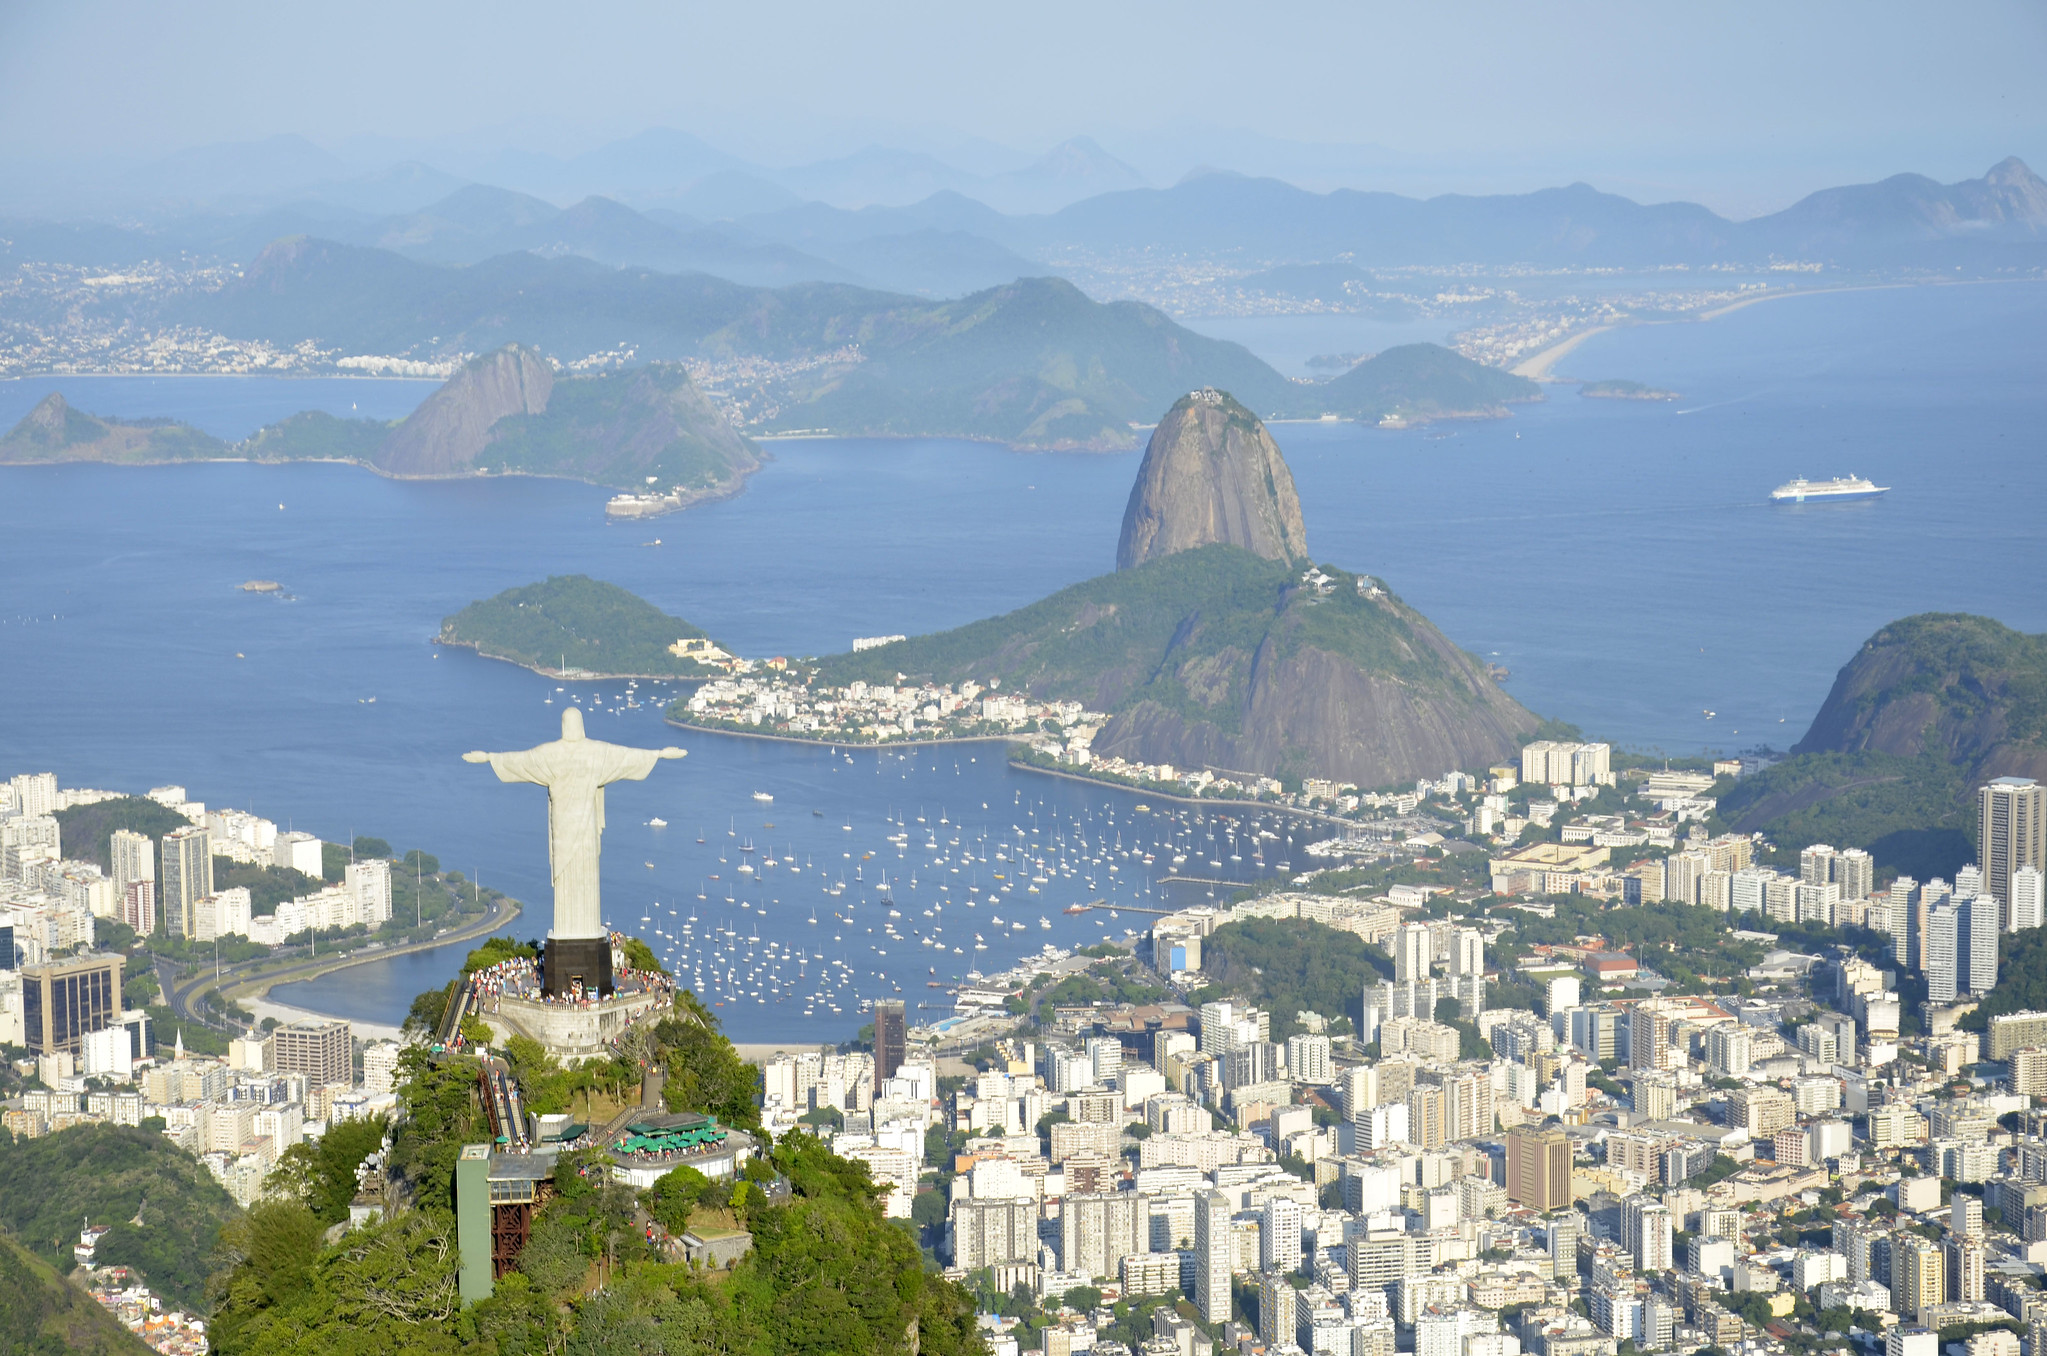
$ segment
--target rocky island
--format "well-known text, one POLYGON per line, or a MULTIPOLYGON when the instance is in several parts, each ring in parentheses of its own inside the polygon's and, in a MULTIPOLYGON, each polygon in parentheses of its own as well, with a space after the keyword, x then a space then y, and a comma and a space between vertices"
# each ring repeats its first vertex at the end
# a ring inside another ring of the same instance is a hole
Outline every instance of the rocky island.
POLYGON ((1439 345, 1423 343, 1393 347, 1361 362, 1312 391, 1319 411, 1395 429, 1443 419, 1506 417, 1510 404, 1542 400, 1541 387, 1527 378, 1473 361, 1439 345))
POLYGON ((1580 386, 1580 397, 1607 399, 1647 401, 1674 401, 1681 398, 1679 393, 1655 388, 1633 380, 1611 379, 1587 382, 1580 386))
POLYGON ((97 416, 72 408, 59 392, 44 397, 0 442, 0 463, 95 461, 135 464, 214 459, 232 455, 228 444, 186 424, 166 419, 127 420, 97 416))

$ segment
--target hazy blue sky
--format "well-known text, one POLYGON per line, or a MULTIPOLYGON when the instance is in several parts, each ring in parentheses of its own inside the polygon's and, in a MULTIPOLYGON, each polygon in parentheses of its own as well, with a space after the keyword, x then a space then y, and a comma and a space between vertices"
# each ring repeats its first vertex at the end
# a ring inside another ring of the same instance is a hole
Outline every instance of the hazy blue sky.
POLYGON ((1373 144, 1467 166, 1470 177, 1626 179, 1644 196, 1737 191, 1739 182, 1831 182, 1908 168, 1958 179, 2009 153, 2047 159, 2047 7, 2034 3, 1387 4, 843 3, 599 5, 358 2, 339 5, 0 2, 0 139, 8 154, 142 152, 296 131, 334 148, 365 137, 571 151, 657 124, 683 128, 760 161, 790 163, 844 153, 876 140, 941 152, 977 138, 1035 153, 1072 134, 1090 134, 1155 177, 1177 175, 1231 130, 1302 142, 1373 144))

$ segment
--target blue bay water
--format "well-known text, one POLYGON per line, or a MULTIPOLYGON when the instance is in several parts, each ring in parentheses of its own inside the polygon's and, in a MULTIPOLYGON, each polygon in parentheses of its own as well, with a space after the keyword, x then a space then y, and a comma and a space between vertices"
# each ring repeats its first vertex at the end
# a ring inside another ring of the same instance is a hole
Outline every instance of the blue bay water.
MULTIPOLYGON (((561 707, 538 675, 429 644, 443 616, 474 599, 554 573, 584 572, 631 588, 749 654, 828 652, 860 635, 928 631, 1009 609, 1107 569, 1137 455, 1020 454, 959 442, 833 440, 771 443, 774 459, 738 498, 640 525, 606 525, 600 489, 531 478, 398 483, 344 466, 33 467, 0 471, 0 772, 53 768, 67 784, 138 790, 168 781, 340 841, 360 831, 425 849, 528 902, 546 899, 543 797, 458 761, 463 749, 520 747, 552 736, 561 707), (233 587, 249 577, 280 579, 289 598, 244 595, 233 587)), ((1675 405, 1582 400, 1566 385, 1509 419, 1397 432, 1343 425, 1279 425, 1318 558, 1378 574, 1464 646, 1506 664, 1523 703, 1629 745, 1680 752, 1793 742, 1848 656, 1883 621, 1928 608, 1981 611, 2028 631, 2044 628, 2047 289, 2015 285, 1845 293, 1765 303, 1701 324, 1634 327, 1594 337, 1564 361, 1569 375, 1641 379, 1685 394, 1675 405), (1789 476, 1852 473, 1896 487, 1873 503, 1771 509, 1766 492, 1789 476)), ((573 688, 602 737, 688 747, 689 759, 612 790, 604 885, 613 923, 674 934, 693 908, 729 958, 779 948, 767 985, 706 978, 736 1039, 829 1040, 858 1024, 854 999, 924 996, 923 984, 1143 923, 1142 915, 1062 915, 1073 901, 1192 902, 1207 887, 1159 885, 1170 857, 1147 869, 1116 851, 1176 834, 1190 873, 1242 879, 1255 855, 1240 841, 1136 811, 1137 796, 1009 770, 995 745, 881 754, 682 733, 621 702, 622 683, 573 688), (895 813, 920 847, 926 829, 983 857, 1035 813, 1040 843, 1061 835, 1083 873, 969 912, 961 897, 1005 863, 932 871, 885 842, 895 813), (883 940, 872 886, 877 870, 899 877, 900 926, 943 927, 947 952, 883 940), (725 895, 741 837, 810 866, 725 895), (860 976, 806 1019, 801 999, 830 960, 860 976)), ((423 382, 69 378, 0 384, 0 428, 53 388, 92 412, 183 416, 227 438, 304 406, 396 418, 432 388, 423 382)), ((458 958, 432 953, 354 968, 275 996, 359 1019, 389 1021, 458 958)), ((1317 353, 1322 334, 1259 340, 1317 353)), ((544 907, 521 920, 522 936, 544 931, 544 907)), ((1298 854, 1296 839, 1268 846, 1271 861, 1298 854)))

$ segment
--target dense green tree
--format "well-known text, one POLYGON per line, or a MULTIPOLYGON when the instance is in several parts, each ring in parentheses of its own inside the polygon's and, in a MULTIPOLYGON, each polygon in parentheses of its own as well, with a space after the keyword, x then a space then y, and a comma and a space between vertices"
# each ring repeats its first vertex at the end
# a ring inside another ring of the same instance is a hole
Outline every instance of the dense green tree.
POLYGON ((673 1013, 657 1024, 654 1035, 663 1051, 665 1103, 671 1111, 692 1110, 716 1115, 722 1123, 742 1127, 757 1126, 762 1080, 758 1069, 742 1060, 721 1031, 712 1013, 688 989, 677 992, 673 1013))
POLYGON ((349 1207, 357 1191, 357 1171, 364 1160, 381 1148, 386 1126, 382 1119, 343 1120, 332 1124, 319 1140, 291 1146, 280 1158, 266 1184, 272 1194, 280 1194, 302 1203, 324 1224, 334 1224, 348 1217, 349 1207))

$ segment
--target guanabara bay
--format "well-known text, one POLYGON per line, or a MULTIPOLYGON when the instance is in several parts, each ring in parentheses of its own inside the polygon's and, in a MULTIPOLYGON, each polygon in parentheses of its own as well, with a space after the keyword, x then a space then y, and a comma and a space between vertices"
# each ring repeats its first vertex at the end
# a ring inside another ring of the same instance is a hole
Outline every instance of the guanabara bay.
POLYGON ((2047 181, 2047 30, 2028 6, 1777 5, 1762 24, 1682 6, 830 6, 249 6, 0 6, 0 1356, 2047 1356, 2047 181))

